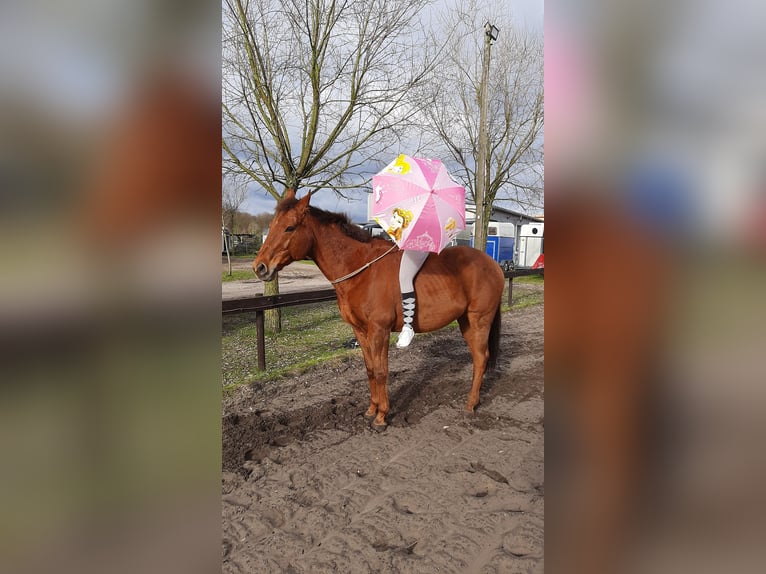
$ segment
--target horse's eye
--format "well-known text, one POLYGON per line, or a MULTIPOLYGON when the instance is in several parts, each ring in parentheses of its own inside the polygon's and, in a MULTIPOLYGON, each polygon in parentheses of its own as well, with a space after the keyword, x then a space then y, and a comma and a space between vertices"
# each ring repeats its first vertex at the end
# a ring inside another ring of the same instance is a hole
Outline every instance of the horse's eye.
POLYGON ((295 226, 288 226, 287 228, 286 226, 285 232, 293 232, 295 230, 295 226))

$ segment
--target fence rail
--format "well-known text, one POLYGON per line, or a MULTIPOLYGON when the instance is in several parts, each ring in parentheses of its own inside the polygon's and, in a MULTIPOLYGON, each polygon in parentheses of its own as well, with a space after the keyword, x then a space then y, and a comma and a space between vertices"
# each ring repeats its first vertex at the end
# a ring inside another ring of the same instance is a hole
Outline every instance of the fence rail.
POLYGON ((508 305, 510 306, 512 302, 513 280, 516 277, 536 275, 544 275, 544 267, 539 269, 516 269, 508 271, 504 271, 504 276, 509 279, 508 298, 508 305))
POLYGON ((327 289, 297 292, 267 296, 258 296, 246 298, 226 300, 222 301, 222 315, 258 311, 262 311, 270 309, 314 303, 328 301, 336 299, 336 292, 334 288, 327 289))
MULTIPOLYGON (((222 314, 226 315, 252 312, 256 312, 257 344, 257 350, 258 370, 266 370, 264 314, 266 310, 285 307, 303 305, 336 300, 336 293, 335 288, 327 289, 296 292, 267 296, 259 296, 226 300, 222 300, 222 314)), ((504 272, 504 276, 509 280, 508 304, 511 305, 513 278, 522 276, 537 275, 543 274, 543 269, 519 269, 504 272)))

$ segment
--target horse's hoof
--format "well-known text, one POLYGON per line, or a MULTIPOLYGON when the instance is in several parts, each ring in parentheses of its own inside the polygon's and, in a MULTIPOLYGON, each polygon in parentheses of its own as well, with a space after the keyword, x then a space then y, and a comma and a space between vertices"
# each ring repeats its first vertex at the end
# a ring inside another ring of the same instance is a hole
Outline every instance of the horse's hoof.
POLYGON ((370 414, 367 412, 365 412, 363 416, 365 420, 369 422, 370 421, 374 420, 377 415, 376 411, 371 414, 370 414))
POLYGON ((475 407, 470 406, 466 406, 464 411, 466 414, 467 415, 474 415, 475 413, 475 407))
POLYGON ((385 431, 387 428, 387 423, 378 424, 374 422, 373 422, 371 426, 371 428, 375 431, 379 433, 385 431))

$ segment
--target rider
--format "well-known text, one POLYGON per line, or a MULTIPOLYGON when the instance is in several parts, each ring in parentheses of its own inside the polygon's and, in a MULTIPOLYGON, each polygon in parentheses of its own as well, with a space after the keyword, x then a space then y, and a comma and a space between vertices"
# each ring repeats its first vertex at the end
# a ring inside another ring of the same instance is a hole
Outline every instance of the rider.
POLYGON ((402 300, 403 314, 403 318, 404 324, 396 343, 397 348, 405 348, 410 344, 415 334, 412 325, 414 318, 416 307, 416 297, 414 287, 414 279, 428 255, 426 251, 403 250, 402 255, 399 272, 399 281, 402 300))
MULTIPOLYGON (((404 324, 396 343, 397 348, 405 348, 410 344, 414 336, 413 324, 416 306, 416 300, 414 286, 414 279, 429 252, 409 250, 403 250, 399 272, 399 280, 403 311, 403 318, 404 324)), ((398 207, 393 210, 390 222, 384 228, 389 235, 397 241, 401 240, 403 230, 409 226, 413 218, 413 213, 405 208, 398 207)))

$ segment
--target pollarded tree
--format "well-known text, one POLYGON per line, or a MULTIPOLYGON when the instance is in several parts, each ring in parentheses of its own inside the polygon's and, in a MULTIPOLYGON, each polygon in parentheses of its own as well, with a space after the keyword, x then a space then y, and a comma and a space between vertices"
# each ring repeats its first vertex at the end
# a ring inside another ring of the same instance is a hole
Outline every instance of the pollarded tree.
POLYGON ((543 40, 533 33, 515 29, 509 14, 482 12, 480 5, 473 2, 464 11, 456 10, 448 13, 444 25, 452 29, 449 46, 432 82, 422 92, 422 98, 430 103, 425 109, 423 122, 433 137, 425 147, 427 151, 446 160, 456 177, 467 189, 469 198, 476 200, 476 169, 479 153, 479 128, 482 58, 484 43, 484 22, 489 21, 501 30, 491 49, 487 109, 488 143, 485 174, 484 238, 493 203, 499 199, 514 200, 520 207, 542 208, 543 122, 543 40))

